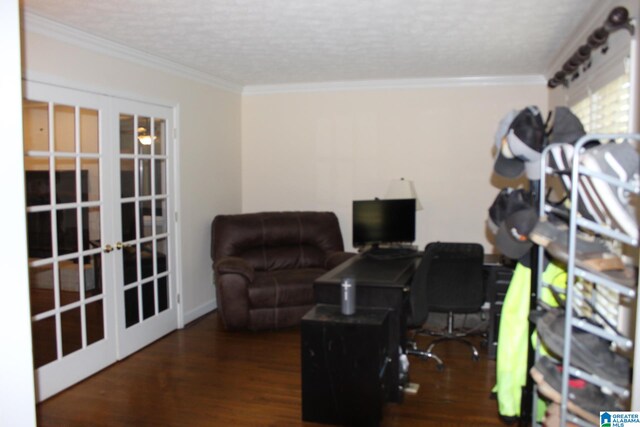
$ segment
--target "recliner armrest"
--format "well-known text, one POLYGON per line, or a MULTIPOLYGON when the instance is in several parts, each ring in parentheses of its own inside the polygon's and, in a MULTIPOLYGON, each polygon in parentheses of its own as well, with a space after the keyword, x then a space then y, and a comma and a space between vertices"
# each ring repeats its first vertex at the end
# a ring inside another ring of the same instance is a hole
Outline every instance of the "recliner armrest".
POLYGON ((249 282, 253 282, 255 276, 255 272, 252 266, 248 262, 241 258, 237 257, 225 257, 214 263, 214 267, 215 271, 219 274, 239 274, 245 277, 249 282))
POLYGON ((327 270, 331 270, 349 259, 356 255, 355 253, 340 251, 335 251, 337 252, 332 252, 327 255, 325 262, 325 267, 327 270))

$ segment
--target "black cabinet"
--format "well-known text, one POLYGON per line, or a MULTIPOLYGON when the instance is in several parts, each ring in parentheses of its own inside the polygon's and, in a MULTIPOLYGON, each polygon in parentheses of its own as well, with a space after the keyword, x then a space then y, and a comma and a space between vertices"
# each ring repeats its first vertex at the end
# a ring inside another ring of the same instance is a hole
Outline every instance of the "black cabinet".
POLYGON ((302 417, 304 421, 353 426, 377 426, 380 421, 390 372, 389 365, 390 358, 389 339, 389 310, 380 308, 358 308, 354 315, 346 316, 341 314, 339 306, 319 304, 303 317, 301 325, 302 399, 302 417))

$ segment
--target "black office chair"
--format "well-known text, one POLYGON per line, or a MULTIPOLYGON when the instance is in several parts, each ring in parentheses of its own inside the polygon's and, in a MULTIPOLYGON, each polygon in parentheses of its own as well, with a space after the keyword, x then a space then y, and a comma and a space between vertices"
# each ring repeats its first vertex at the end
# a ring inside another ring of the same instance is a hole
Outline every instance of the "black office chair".
POLYGON ((438 363, 437 368, 443 369, 443 361, 431 352, 436 344, 444 340, 454 340, 463 342, 471 347, 473 360, 479 360, 479 353, 471 342, 465 339, 466 333, 459 333, 454 330, 454 314, 479 312, 484 302, 483 260, 484 256, 483 247, 475 243, 456 243, 434 242, 427 245, 421 263, 413 276, 410 298, 410 307, 407 323, 410 328, 422 328, 428 317, 429 312, 438 312, 447 313, 447 329, 443 332, 436 332, 420 329, 419 333, 426 332, 440 337, 432 342, 426 350, 419 350, 415 342, 411 342, 406 354, 419 356, 424 359, 434 359, 438 363))

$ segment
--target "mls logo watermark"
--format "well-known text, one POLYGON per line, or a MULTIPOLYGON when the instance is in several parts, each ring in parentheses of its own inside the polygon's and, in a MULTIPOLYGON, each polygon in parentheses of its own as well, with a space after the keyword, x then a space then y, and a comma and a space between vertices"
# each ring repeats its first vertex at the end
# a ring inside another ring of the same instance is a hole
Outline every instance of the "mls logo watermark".
POLYGON ((640 412, 622 411, 624 412, 600 412, 600 427, 627 427, 636 426, 640 427, 640 412))

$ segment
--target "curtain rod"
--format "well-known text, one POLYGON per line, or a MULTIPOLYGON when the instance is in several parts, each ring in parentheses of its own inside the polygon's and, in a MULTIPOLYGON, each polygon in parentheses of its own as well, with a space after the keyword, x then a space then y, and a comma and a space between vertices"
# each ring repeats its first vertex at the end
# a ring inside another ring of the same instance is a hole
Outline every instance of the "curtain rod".
POLYGON ((624 7, 620 6, 612 9, 603 25, 595 30, 588 38, 586 44, 580 46, 574 54, 563 64, 562 69, 556 72, 552 78, 548 80, 548 87, 552 89, 561 85, 568 87, 570 82, 578 78, 580 74, 580 70, 584 71, 588 70, 591 64, 591 55, 594 50, 601 48, 601 53, 605 54, 608 49, 607 41, 610 34, 621 29, 627 29, 633 36, 634 32, 634 27, 631 23, 628 10, 624 7))

